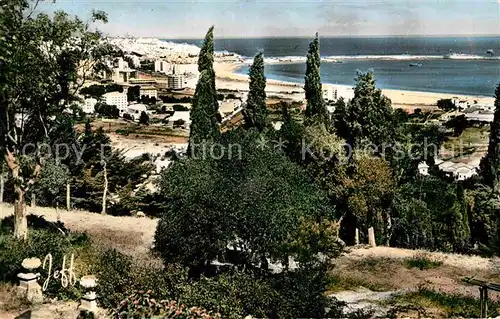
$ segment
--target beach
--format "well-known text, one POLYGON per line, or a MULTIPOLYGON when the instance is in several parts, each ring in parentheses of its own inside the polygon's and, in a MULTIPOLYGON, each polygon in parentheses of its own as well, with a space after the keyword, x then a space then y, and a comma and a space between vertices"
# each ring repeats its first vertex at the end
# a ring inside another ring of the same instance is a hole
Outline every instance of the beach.
MULTIPOLYGON (((443 99, 449 99, 456 97, 460 100, 467 100, 471 105, 477 102, 479 104, 494 105, 494 98, 490 97, 444 93, 426 92, 390 89, 383 89, 383 94, 392 100, 392 105, 396 108, 412 109, 419 108, 430 108, 435 107, 438 100, 443 99)), ((239 74, 235 72, 244 64, 238 63, 215 63, 214 67, 216 74, 217 89, 229 89, 243 91, 248 91, 248 76, 243 74, 239 74)), ((303 83, 297 83, 267 79, 266 91, 268 95, 279 94, 284 94, 293 100, 304 100, 303 83)), ((348 98, 352 97, 353 91, 353 87, 348 85, 324 84, 326 86, 332 86, 337 90, 339 95, 348 98)))

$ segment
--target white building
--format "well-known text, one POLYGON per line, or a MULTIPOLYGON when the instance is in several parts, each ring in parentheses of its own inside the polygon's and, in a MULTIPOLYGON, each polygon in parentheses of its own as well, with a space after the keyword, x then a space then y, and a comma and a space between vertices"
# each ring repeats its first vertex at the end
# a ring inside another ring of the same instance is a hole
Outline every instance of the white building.
POLYGON ((469 178, 473 176, 477 173, 476 168, 477 166, 470 165, 463 163, 454 163, 450 161, 444 162, 440 160, 436 160, 436 164, 442 171, 450 173, 455 179, 460 180, 464 180, 469 178))
POLYGON ((156 99, 158 99, 158 92, 156 88, 152 86, 146 86, 140 88, 140 96, 147 96, 151 98, 153 97, 156 99))
POLYGON ((117 92, 110 92, 103 95, 103 99, 107 105, 115 105, 121 113, 124 109, 125 110, 128 105, 127 95, 123 93, 117 92))
POLYGON ((168 88, 175 90, 177 90, 184 89, 185 85, 184 80, 184 76, 180 74, 172 74, 167 76, 168 80, 168 88))
POLYGON ((143 104, 132 104, 130 105, 129 105, 124 109, 123 114, 121 111, 121 116, 126 113, 129 114, 134 121, 138 121, 142 112, 148 112, 147 110, 147 106, 143 104))
POLYGON ((338 97, 338 92, 336 88, 331 85, 323 85, 322 88, 323 95, 323 99, 327 101, 336 101, 338 97))
POLYGON ((465 114, 465 118, 470 121, 484 122, 489 123, 493 122, 494 114, 494 112, 487 109, 486 110, 481 106, 473 106, 464 110, 463 113, 465 114))
POLYGON ((93 98, 86 98, 83 103, 82 106, 82 111, 86 114, 91 114, 95 113, 95 106, 97 103, 97 99, 93 98))
POLYGON ((420 174, 425 176, 429 175, 428 171, 429 167, 426 162, 423 161, 418 164, 418 169, 420 174))
POLYGON ((176 126, 182 123, 181 127, 185 128, 189 128, 189 127, 191 123, 190 115, 190 111, 175 111, 173 115, 168 118, 168 125, 172 127, 176 126))
POLYGON ((172 73, 172 65, 169 63, 165 61, 161 60, 156 60, 155 63, 155 72, 163 73, 168 74, 172 73))

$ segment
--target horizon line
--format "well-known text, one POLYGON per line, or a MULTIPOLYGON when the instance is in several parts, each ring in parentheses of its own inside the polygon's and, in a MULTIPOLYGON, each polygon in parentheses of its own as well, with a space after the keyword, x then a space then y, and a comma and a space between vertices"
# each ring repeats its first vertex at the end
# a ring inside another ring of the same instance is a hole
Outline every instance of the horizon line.
MULTIPOLYGON (((320 33, 320 38, 418 38, 416 37, 425 38, 423 37, 432 38, 446 37, 453 38, 478 37, 500 37, 500 34, 435 34, 431 35, 425 34, 397 35, 327 35, 323 36, 322 37, 320 33)), ((265 35, 263 36, 251 36, 247 37, 235 36, 228 36, 214 37, 214 40, 221 39, 261 39, 284 38, 304 39, 308 39, 314 37, 314 35, 308 36, 302 35, 304 36, 283 35, 269 36, 265 35)), ((112 38, 155 38, 165 40, 203 40, 203 36, 198 38, 199 37, 171 37, 149 36, 122 35, 120 36, 109 36, 112 38)))

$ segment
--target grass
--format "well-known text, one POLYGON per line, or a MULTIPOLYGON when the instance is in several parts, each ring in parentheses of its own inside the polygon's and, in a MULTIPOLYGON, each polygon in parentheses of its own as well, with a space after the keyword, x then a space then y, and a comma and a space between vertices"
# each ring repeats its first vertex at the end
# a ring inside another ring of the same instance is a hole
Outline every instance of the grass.
MULTIPOLYGON (((417 291, 395 297, 391 302, 395 305, 396 309, 403 307, 407 307, 429 309, 439 309, 446 318, 454 317, 477 318, 480 314, 480 300, 470 297, 457 294, 450 294, 444 293, 423 287, 417 290, 417 291)), ((500 302, 496 302, 489 300, 488 303, 488 316, 495 317, 499 315, 500 306, 500 302)))
POLYGON ((433 269, 442 266, 443 262, 440 260, 431 256, 431 255, 424 253, 417 253, 412 257, 406 260, 405 263, 408 268, 417 268, 421 270, 433 269))
POLYGON ((458 137, 450 137, 444 144, 444 148, 447 150, 456 152, 458 151, 467 149, 474 146, 480 147, 481 146, 485 146, 488 144, 489 132, 489 128, 485 126, 486 127, 470 127, 464 130, 464 132, 458 137))
POLYGON ((362 276, 339 274, 332 274, 330 278, 330 284, 328 287, 328 292, 332 293, 349 290, 355 290, 363 287, 373 291, 381 292, 391 290, 394 288, 388 284, 380 282, 362 276))
POLYGON ((380 273, 393 272, 397 267, 401 267, 401 264, 397 261, 393 259, 382 257, 367 257, 356 261, 342 269, 335 269, 331 276, 331 281, 328 290, 331 292, 337 292, 345 290, 354 290, 363 287, 371 290, 380 292, 384 291, 393 290, 394 288, 385 276, 380 276, 380 273))

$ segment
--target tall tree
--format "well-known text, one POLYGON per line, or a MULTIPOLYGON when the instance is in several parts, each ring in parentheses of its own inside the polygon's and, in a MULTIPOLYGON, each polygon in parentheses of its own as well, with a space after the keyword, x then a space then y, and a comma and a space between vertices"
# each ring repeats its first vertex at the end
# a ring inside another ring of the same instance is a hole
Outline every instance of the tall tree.
POLYGON ((264 73, 264 59, 262 53, 258 53, 254 58, 254 60, 249 72, 250 83, 246 109, 245 114, 245 122, 247 126, 255 127, 261 131, 265 128, 267 119, 266 95, 265 91, 266 85, 266 79, 264 73))
POLYGON ((381 90, 376 88, 375 83, 375 79, 371 71, 366 73, 359 73, 356 82, 353 99, 346 105, 342 102, 339 102, 333 116, 333 121, 338 135, 346 140, 353 148, 363 142, 368 142, 376 146, 378 152, 383 152, 382 147, 391 145, 395 139, 396 129, 396 125, 390 100, 382 94, 381 90))
POLYGON ((500 190, 499 176, 500 164, 500 82, 495 89, 495 105, 494 119, 491 125, 489 142, 487 154, 481 161, 480 166, 481 174, 485 184, 491 187, 496 191, 500 190))
POLYGON ((322 94, 322 85, 320 77, 320 53, 318 32, 315 38, 310 44, 307 58, 306 66, 305 85, 304 89, 307 102, 306 115, 309 119, 315 118, 320 121, 326 123, 328 122, 328 112, 322 94))
POLYGON ((207 142, 213 142, 219 137, 220 133, 219 129, 220 115, 218 109, 217 93, 215 86, 215 73, 213 69, 214 54, 213 41, 213 33, 214 27, 212 26, 208 31, 199 54, 198 64, 198 68, 200 75, 196 88, 190 114, 191 120, 191 124, 189 140, 188 154, 193 157, 196 153, 196 145, 207 142))
POLYGON ((111 47, 103 43, 101 33, 97 31, 90 31, 93 22, 99 21, 106 22, 108 17, 102 12, 93 12, 91 19, 87 22, 71 17, 63 12, 56 12, 52 18, 42 13, 34 15, 38 1, 30 7, 33 2, 26 0, 13 0, 1 3, 0 12, 0 155, 9 168, 13 181, 16 196, 14 212, 14 237, 23 239, 27 239, 27 223, 25 207, 25 194, 37 182, 44 163, 43 158, 48 154, 44 154, 41 145, 50 140, 50 134, 55 122, 54 118, 70 105, 76 98, 75 93, 81 86, 90 72, 96 71, 102 64, 97 61, 112 53, 111 47))

